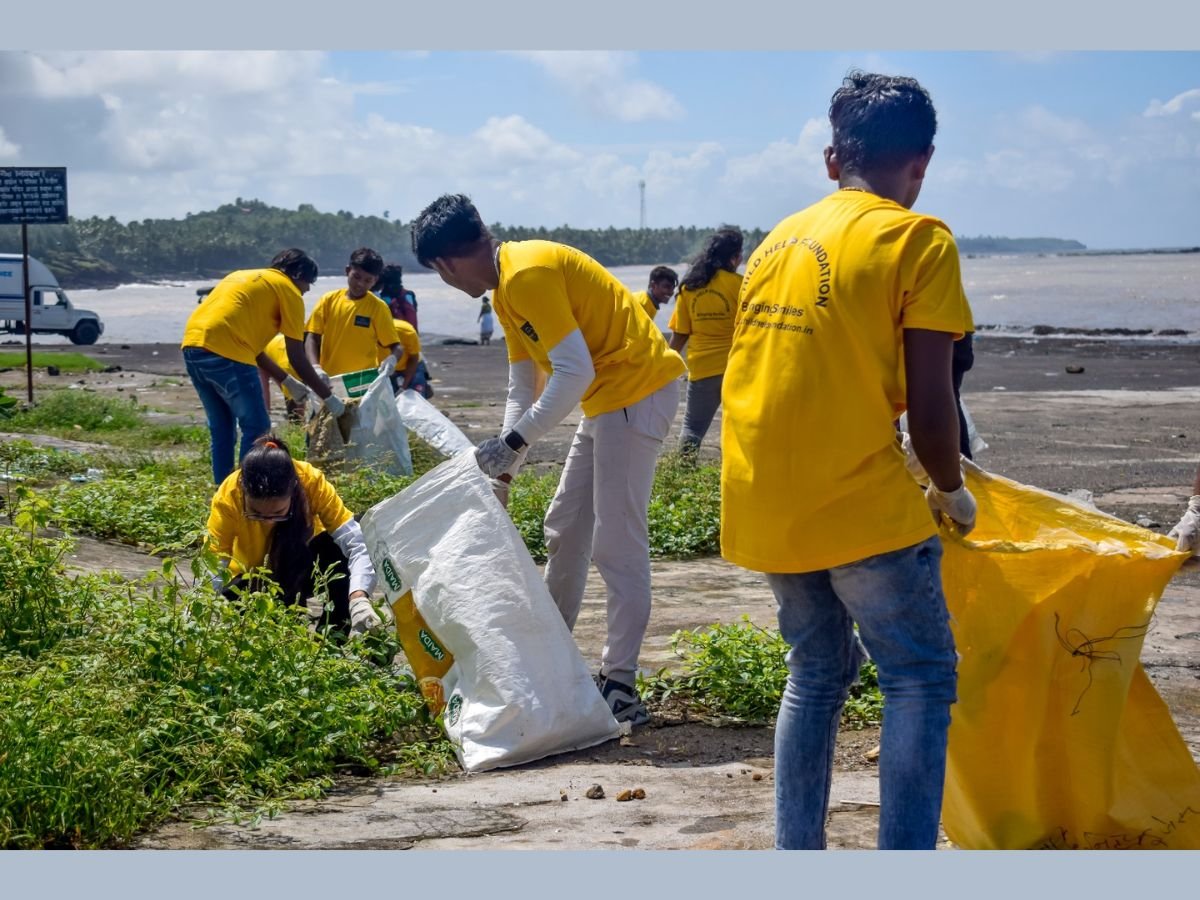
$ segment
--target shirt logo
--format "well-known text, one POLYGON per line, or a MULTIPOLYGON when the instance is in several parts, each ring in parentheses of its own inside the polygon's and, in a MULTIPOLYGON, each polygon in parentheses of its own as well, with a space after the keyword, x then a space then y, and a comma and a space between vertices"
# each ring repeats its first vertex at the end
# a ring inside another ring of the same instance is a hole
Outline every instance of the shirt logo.
POLYGON ((370 316, 362 315, 356 315, 354 322, 355 326, 367 328, 371 326, 371 320, 370 316))
POLYGON ((540 341, 537 334, 530 322, 526 321, 521 327, 521 331, 529 337, 532 341, 536 342, 540 341))

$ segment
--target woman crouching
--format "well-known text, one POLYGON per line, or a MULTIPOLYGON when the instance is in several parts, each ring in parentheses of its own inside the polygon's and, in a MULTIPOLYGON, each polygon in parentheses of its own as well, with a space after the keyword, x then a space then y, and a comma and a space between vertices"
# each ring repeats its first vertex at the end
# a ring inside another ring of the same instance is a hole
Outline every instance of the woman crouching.
POLYGON ((322 472, 305 462, 293 460, 285 443, 272 433, 257 439, 239 468, 225 479, 213 496, 207 528, 211 546, 234 580, 225 591, 229 594, 236 587, 246 587, 246 572, 265 566, 280 587, 285 604, 306 602, 315 616, 321 580, 330 575, 324 587, 330 601, 321 614, 321 624, 356 636, 383 624, 368 599, 377 579, 359 525, 322 472))

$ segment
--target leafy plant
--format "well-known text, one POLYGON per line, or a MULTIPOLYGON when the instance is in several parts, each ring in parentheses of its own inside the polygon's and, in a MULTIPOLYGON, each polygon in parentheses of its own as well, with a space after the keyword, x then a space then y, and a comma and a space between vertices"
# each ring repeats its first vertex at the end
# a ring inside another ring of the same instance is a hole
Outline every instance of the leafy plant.
POLYGON ((76 424, 84 431, 109 432, 138 427, 142 421, 141 411, 129 400, 82 390, 56 390, 45 393, 33 407, 16 413, 12 418, 11 427, 19 430, 58 433, 71 430, 76 424))
POLYGON ((211 591, 202 564, 193 565, 191 580, 181 578, 168 560, 159 574, 138 583, 67 576, 61 564, 63 545, 7 529, 0 531, 4 581, 0 581, 0 773, 0 846, 9 848, 121 846, 141 830, 201 802, 221 817, 239 819, 272 813, 289 798, 318 796, 336 770, 441 772, 454 766, 451 747, 442 737, 412 679, 365 661, 371 650, 360 641, 340 645, 310 631, 302 610, 282 605, 271 587, 230 600, 211 591), (49 629, 29 620, 19 601, 32 592, 45 596, 55 609, 49 629))
MULTIPOLYGON (((778 631, 754 625, 746 615, 739 624, 716 624, 702 630, 676 632, 671 639, 672 650, 683 661, 683 673, 676 676, 664 669, 652 676, 638 680, 643 697, 659 703, 675 700, 702 714, 716 715, 749 723, 767 723, 777 715, 787 679, 785 658, 788 648, 778 631)), ((881 721, 882 701, 874 663, 866 662, 860 670, 860 683, 852 688, 843 713, 844 721, 855 728, 881 721)))

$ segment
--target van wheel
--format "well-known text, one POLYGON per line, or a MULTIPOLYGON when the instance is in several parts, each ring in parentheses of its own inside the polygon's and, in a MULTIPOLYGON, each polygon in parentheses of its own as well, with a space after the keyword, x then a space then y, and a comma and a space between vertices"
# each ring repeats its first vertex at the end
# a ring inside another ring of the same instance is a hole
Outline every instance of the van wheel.
POLYGON ((77 324, 73 331, 69 335, 71 342, 77 345, 90 345, 95 343, 99 336, 99 329, 95 322, 89 320, 85 320, 77 324))

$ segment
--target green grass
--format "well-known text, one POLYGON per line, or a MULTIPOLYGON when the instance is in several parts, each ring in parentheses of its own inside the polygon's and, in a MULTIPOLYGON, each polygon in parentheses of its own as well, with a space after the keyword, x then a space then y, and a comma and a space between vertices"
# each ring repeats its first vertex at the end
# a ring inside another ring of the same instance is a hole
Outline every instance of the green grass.
MULTIPOLYGON (((181 580, 166 563, 157 585, 67 575, 61 563, 70 545, 0 528, 0 848, 121 847, 139 832, 200 803, 218 817, 240 819, 273 813, 290 798, 319 796, 337 772, 391 771, 433 774, 454 768, 453 753, 410 678, 369 663, 361 641, 340 646, 310 631, 294 607, 283 607, 271 592, 249 594, 234 603, 213 594, 201 568, 181 580)), ((15 517, 23 524, 36 527, 41 512, 32 500, 15 517)))
MULTIPOLYGON (((672 700, 701 715, 716 716, 748 724, 767 724, 777 715, 787 678, 785 655, 788 648, 777 630, 758 627, 743 616, 740 624, 712 625, 705 629, 676 632, 672 637, 672 648, 683 664, 682 673, 677 675, 664 669, 652 676, 639 680, 640 691, 649 702, 662 704, 672 700)), ((843 723, 855 728, 878 724, 882 717, 882 700, 874 664, 868 661, 860 668, 860 683, 852 688, 843 713, 843 723)))
POLYGON ((68 436, 77 431, 106 434, 124 429, 135 428, 143 424, 143 415, 131 398, 112 396, 88 391, 60 389, 42 392, 34 407, 16 412, 7 426, 13 430, 68 436))
MULTIPOLYGON (((62 374, 73 374, 103 371, 107 366, 93 358, 81 353, 55 353, 34 351, 32 355, 32 364, 35 369, 50 366, 57 366, 62 374)), ((26 365, 26 357, 24 351, 1 351, 0 356, 0 368, 15 368, 24 369, 26 365)))

